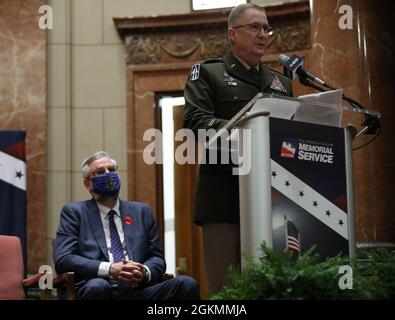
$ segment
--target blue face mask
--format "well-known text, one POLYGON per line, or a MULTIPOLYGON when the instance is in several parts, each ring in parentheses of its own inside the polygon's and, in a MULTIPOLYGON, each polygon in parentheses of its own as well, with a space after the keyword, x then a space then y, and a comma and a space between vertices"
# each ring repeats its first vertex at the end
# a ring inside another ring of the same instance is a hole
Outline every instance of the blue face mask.
POLYGON ((92 179, 92 183, 93 191, 98 194, 102 196, 113 196, 118 194, 120 190, 121 184, 121 182, 117 173, 113 172, 109 172, 102 175, 97 176, 93 178, 92 179))

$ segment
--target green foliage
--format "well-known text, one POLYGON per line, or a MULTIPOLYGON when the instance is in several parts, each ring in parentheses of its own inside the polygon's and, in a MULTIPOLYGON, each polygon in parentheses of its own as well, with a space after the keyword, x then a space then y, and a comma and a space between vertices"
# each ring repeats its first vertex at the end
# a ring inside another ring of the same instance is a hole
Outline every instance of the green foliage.
POLYGON ((229 269, 230 284, 224 287, 222 291, 210 298, 219 300, 226 299, 248 300, 265 299, 390 299, 395 297, 395 253, 389 250, 381 249, 368 253, 363 260, 353 261, 346 257, 340 255, 321 261, 318 255, 314 253, 315 248, 313 247, 298 258, 287 252, 275 252, 262 243, 261 249, 262 255, 258 261, 254 261, 251 257, 244 255, 246 266, 241 273, 234 269, 229 269), (345 273, 339 273, 339 268, 344 265, 352 266, 352 289, 340 289, 339 280, 345 273))

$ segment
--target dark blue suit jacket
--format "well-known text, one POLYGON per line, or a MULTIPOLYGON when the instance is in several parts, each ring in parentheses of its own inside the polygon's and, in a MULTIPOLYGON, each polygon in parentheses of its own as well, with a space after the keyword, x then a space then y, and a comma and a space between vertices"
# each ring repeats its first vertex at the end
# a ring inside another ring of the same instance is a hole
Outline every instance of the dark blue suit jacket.
MULTIPOLYGON (((65 205, 62 210, 56 238, 53 243, 53 258, 55 265, 56 272, 60 274, 67 272, 73 271, 78 281, 97 277, 98 268, 101 262, 109 260, 104 231, 98 207, 94 200, 88 200, 88 201, 76 202, 65 205)), ((151 282, 155 282, 159 281, 166 269, 166 265, 158 236, 157 226, 149 206, 142 203, 134 202, 128 202, 120 200, 120 210, 128 255, 130 259, 145 265, 151 270, 151 282), (127 214, 131 219, 132 224, 126 224, 124 218, 127 214)))

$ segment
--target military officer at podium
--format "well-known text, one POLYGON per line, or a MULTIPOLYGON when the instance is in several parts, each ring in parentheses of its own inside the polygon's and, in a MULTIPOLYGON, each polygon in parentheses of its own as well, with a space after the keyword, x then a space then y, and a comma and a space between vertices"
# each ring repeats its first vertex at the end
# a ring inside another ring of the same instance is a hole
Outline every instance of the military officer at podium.
MULTIPOLYGON (((197 129, 219 129, 255 96, 259 92, 271 93, 288 96, 292 96, 292 85, 290 80, 281 74, 266 67, 261 61, 263 55, 269 39, 273 34, 273 30, 270 26, 264 8, 254 4, 248 3, 233 8, 228 19, 228 35, 232 50, 222 58, 207 60, 193 66, 187 82, 184 94, 186 105, 184 121, 184 127, 194 130, 197 138, 197 129)), ((197 186, 194 208, 194 221, 203 228, 206 280, 209 295, 221 290, 226 281, 227 271, 230 265, 240 266, 240 240, 238 175, 232 175, 232 166, 217 164, 201 164, 197 186)))

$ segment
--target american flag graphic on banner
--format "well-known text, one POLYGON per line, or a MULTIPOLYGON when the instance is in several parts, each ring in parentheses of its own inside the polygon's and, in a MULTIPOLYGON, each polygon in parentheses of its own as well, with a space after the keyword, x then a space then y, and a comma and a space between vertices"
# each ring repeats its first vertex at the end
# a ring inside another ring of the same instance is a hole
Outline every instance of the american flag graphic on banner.
POLYGON ((294 224, 291 221, 287 221, 286 226, 286 239, 287 249, 288 251, 301 253, 300 236, 300 234, 298 230, 294 224))

